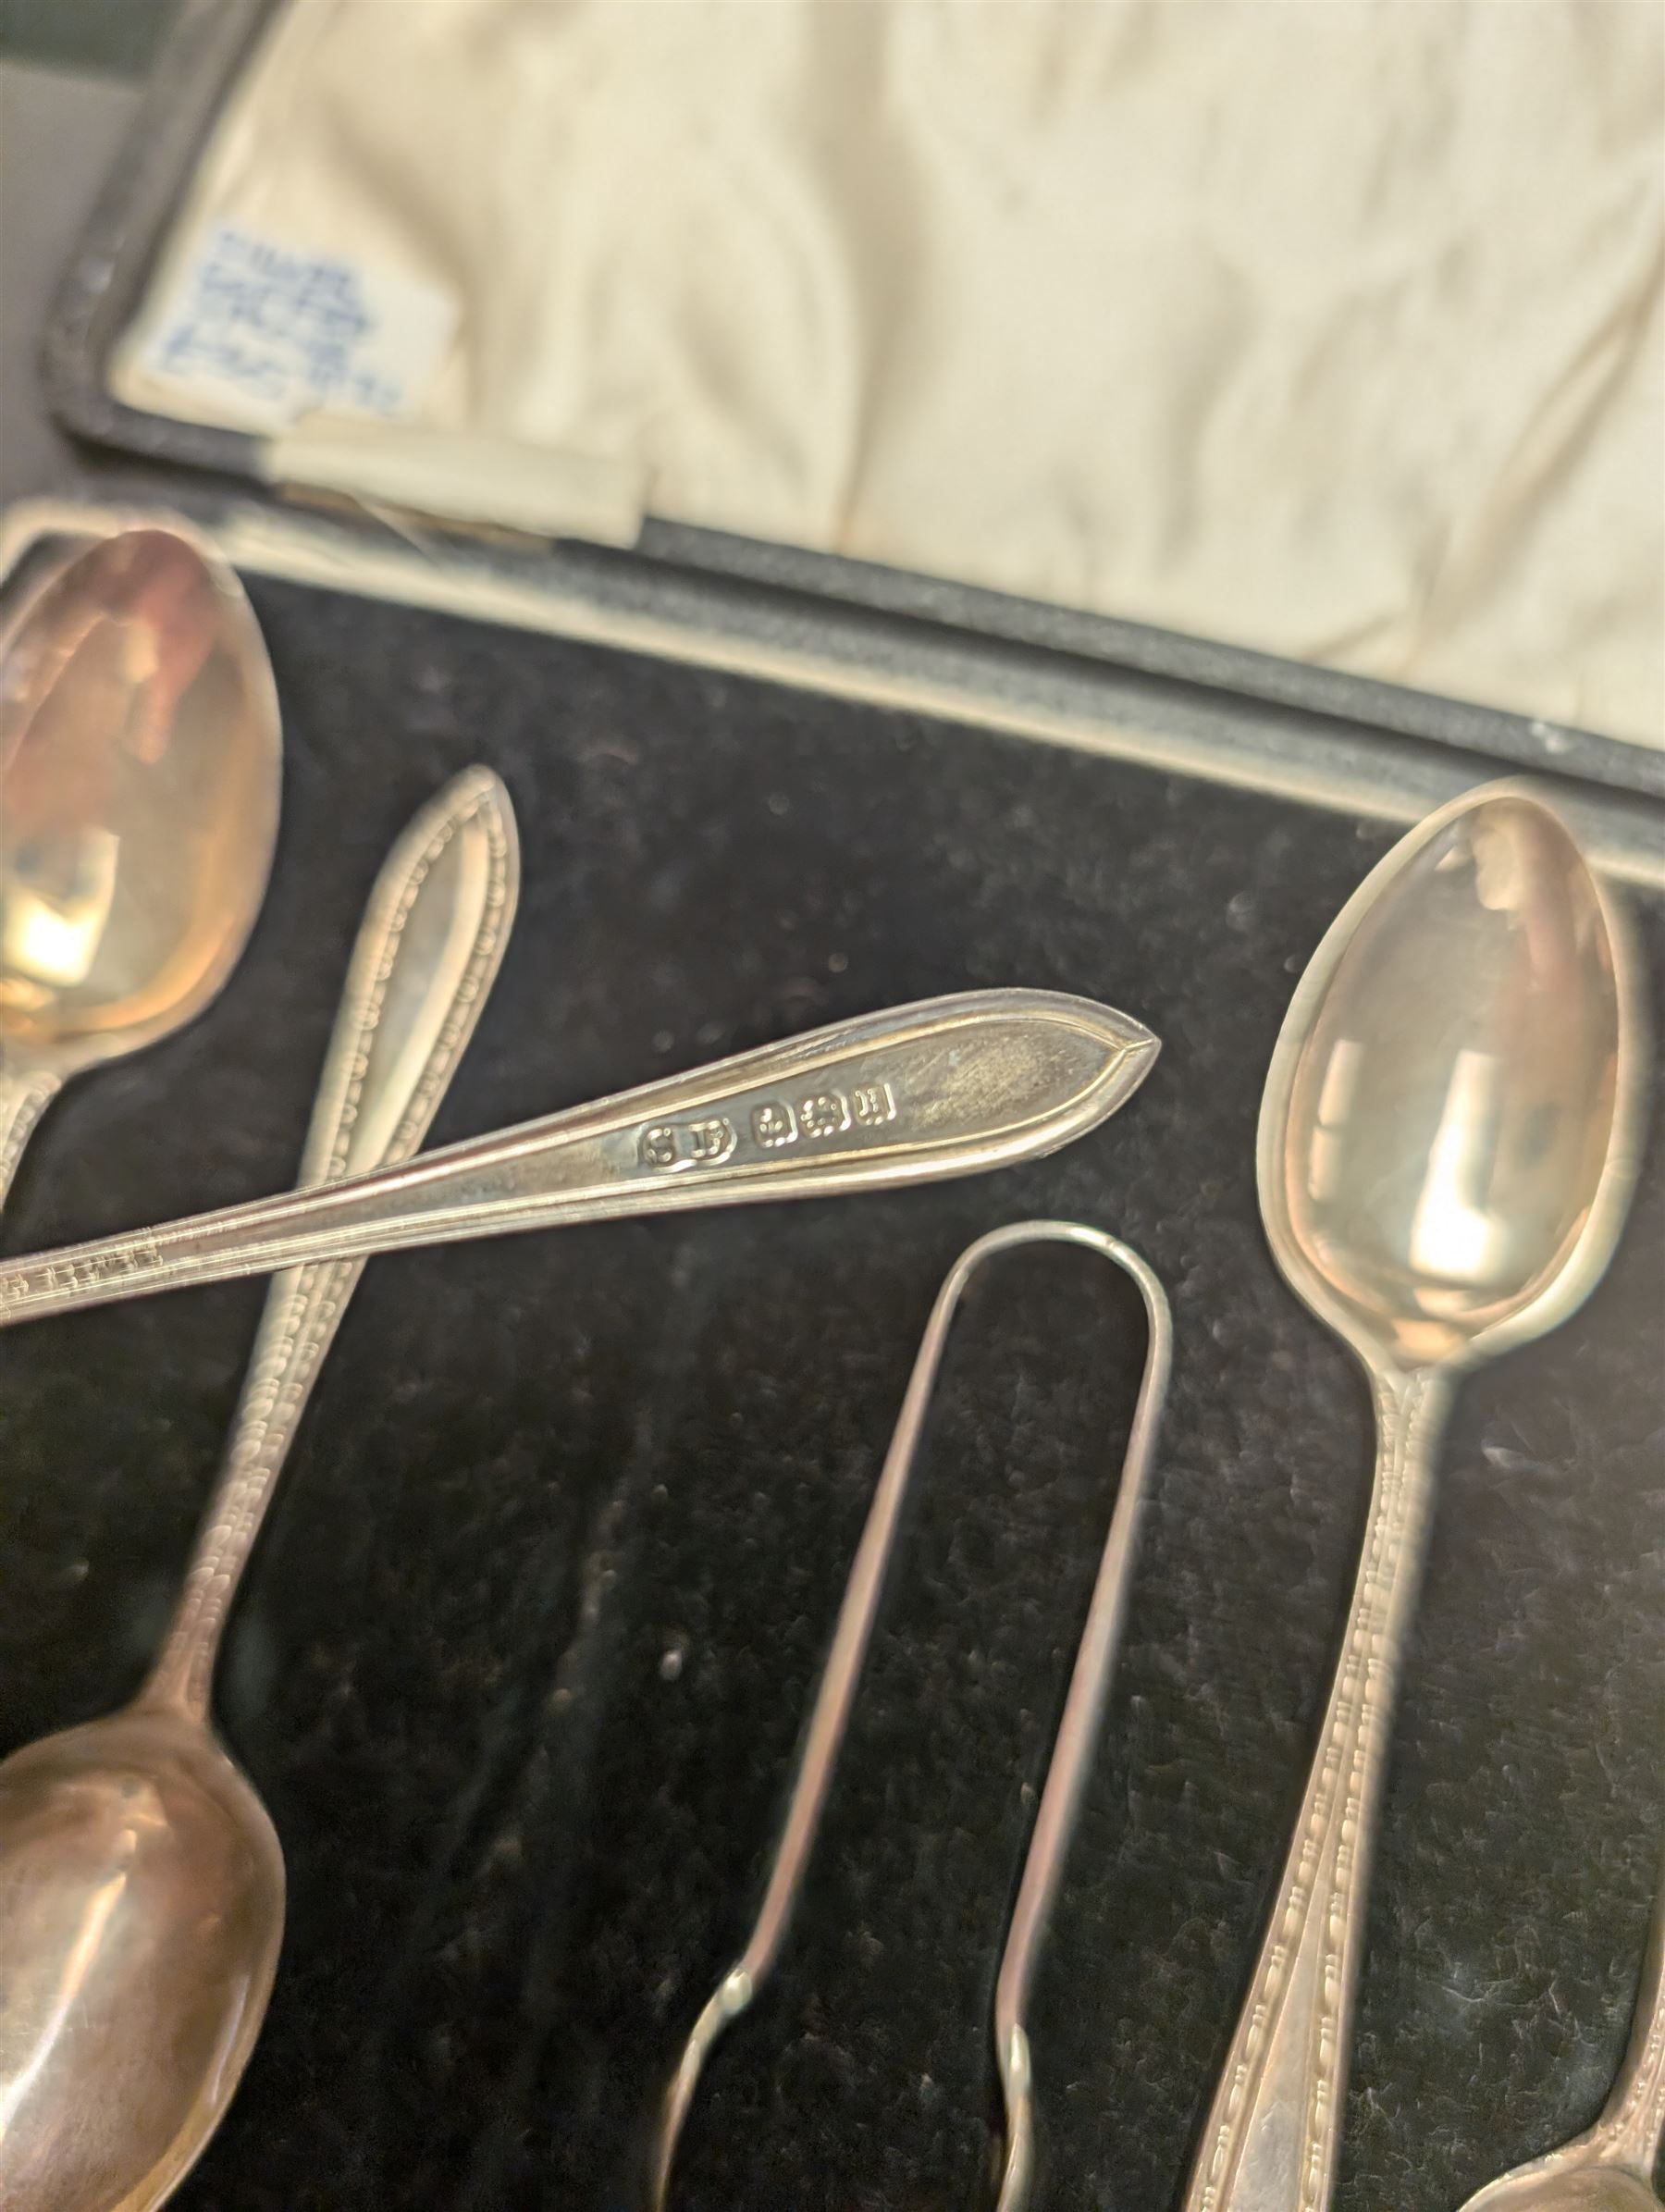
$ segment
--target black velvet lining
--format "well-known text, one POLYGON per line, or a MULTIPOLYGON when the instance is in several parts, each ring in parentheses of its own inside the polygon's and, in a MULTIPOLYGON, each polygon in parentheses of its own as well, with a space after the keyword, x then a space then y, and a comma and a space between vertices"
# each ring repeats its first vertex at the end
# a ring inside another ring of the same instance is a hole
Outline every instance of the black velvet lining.
MULTIPOLYGON (((284 1839, 291 1912, 271 2017, 230 2117, 178 2202, 193 2212, 350 2207, 632 2207, 646 2123, 683 2033, 747 1928, 808 1699, 917 1339, 941 1275, 971 1235, 1035 1212, 1077 1216, 1127 1236, 1164 1276, 1178 1320, 1174 1383, 1120 1674, 1032 2018, 1047 2207, 1160 2212, 1177 2202, 1303 1782, 1359 1533, 1370 1453, 1362 1379, 1274 1273, 1255 1214, 1252 1141, 1262 1076, 1294 977, 1389 832, 1278 800, 676 665, 258 583, 286 723, 285 814, 272 891, 249 955, 221 1002, 179 1040, 73 1085, 31 1144, 3 1224, 12 1252, 263 1193, 291 1177, 352 934, 389 840, 444 776, 478 759, 506 777, 523 834, 525 884, 513 945, 435 1140, 494 1127, 823 1020, 948 989, 1025 982, 1099 995, 1152 1024, 1166 1049, 1143 1092, 1094 1136, 1036 1167, 926 1192, 498 1241, 372 1263, 320 1387, 229 1641, 219 1711, 284 1839)), ((1665 1806, 1665 1443, 1659 1391, 1665 1190, 1658 1151, 1609 1280, 1571 1325, 1464 1387, 1446 1451, 1429 1576, 1405 1678, 1371 1918, 1338 2212, 1446 2212, 1491 2174, 1588 2122, 1622 2050, 1665 1806)), ((999 1263, 968 1302, 806 1901, 774 1984, 715 2057, 685 2138, 676 2203, 687 2212, 905 2212, 976 2203, 996 2119, 988 2030, 993 1965, 1108 1508, 1144 1346, 1136 1297, 1090 1257, 1052 1250, 999 1263)), ((134 1303, 0 1336, 0 1749, 105 1709, 134 1687, 164 1620, 230 1414, 263 1292, 255 1283, 134 1303)), ((1655 989, 1665 976, 1665 911, 1640 912, 1655 989)))

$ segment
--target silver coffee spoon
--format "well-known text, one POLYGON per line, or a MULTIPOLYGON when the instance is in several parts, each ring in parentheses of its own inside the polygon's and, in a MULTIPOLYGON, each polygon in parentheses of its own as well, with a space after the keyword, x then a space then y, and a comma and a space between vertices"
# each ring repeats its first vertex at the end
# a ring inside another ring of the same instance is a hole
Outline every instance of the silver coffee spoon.
POLYGON ((1268 1242, 1293 1289, 1355 1350, 1372 1379, 1379 1436, 1376 1477, 1340 1660, 1293 1842, 1191 2176, 1185 2212, 1324 2212, 1333 2191, 1369 1864, 1397 1675, 1429 1522, 1434 1442, 1461 1373, 1558 1325, 1582 1302, 1605 1268, 1631 1193, 1637 1150, 1643 1032, 1626 939, 1568 830, 1525 786, 1499 784, 1468 794, 1424 822, 1375 869, 1332 925, 1293 995, 1268 1075, 1258 1137, 1258 1182, 1268 1242))
POLYGON ((271 673, 260 631, 235 575, 186 526, 142 525, 104 537, 69 557, 20 608, 0 640, 0 1202, 40 1114, 70 1074, 151 1043, 194 1018, 221 987, 243 948, 265 893, 278 809, 279 723, 271 673))
POLYGON ((1665 1889, 1663 1885, 1656 1898, 1629 2045, 1610 2096, 1594 2126, 1555 2152, 1525 2165, 1490 2183, 1467 2201, 1461 2212, 1662 2212, 1653 2184, 1665 2135, 1665 1889))
MULTIPOLYGON (((302 1267, 274 1279, 227 1455, 172 1625, 149 1680, 124 1711, 29 1745, 0 1763, 0 2204, 6 2212, 149 2212, 171 2195, 219 2123, 257 2037, 272 1987, 284 1922, 285 1879, 280 1843, 258 1794, 216 1737, 209 1712, 214 1668, 227 1615, 314 1381, 364 1263, 351 1260, 302 1267)), ((496 973, 515 903, 519 865, 508 794, 487 771, 457 778, 414 819, 384 864, 359 934, 305 1148, 301 1178, 314 1184, 411 1155, 426 1133, 496 973)))
POLYGON ((0 1264, 0 1325, 190 1283, 464 1238, 728 1205, 852 1193, 967 1175, 1045 1155, 1095 1128, 1136 1091, 1154 1062, 1159 1041, 1138 1021, 1095 1001, 1043 990, 1007 988, 965 992, 869 1014, 577 1107, 314 1189, 0 1264))

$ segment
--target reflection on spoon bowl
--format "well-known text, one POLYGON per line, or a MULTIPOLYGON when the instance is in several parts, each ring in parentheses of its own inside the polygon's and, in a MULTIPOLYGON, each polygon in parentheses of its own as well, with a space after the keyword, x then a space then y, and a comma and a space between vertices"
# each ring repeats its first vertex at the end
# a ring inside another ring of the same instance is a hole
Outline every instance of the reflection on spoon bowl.
POLYGON ((1469 2201, 1462 2212, 1659 2212, 1659 2199, 1647 2185, 1629 2173, 1610 2168, 1576 2169, 1536 2177, 1506 2177, 1469 2201))
POLYGON ((24 603, 0 639, 0 1194, 38 1113, 68 1075, 154 1041, 196 1016, 218 990, 240 954, 263 898, 278 820, 279 724, 269 664, 258 628, 236 576, 187 525, 120 529, 73 554, 24 603))
POLYGON ((1270 1075, 1262 1129, 1261 1193, 1274 1250, 1295 1288, 1366 1355, 1404 1368, 1467 1361, 1553 1326, 1583 1298, 1608 1257, 1607 1223, 1627 1204, 1635 1150, 1622 1118, 1634 1088, 1621 1068, 1637 1060, 1637 1008, 1622 1008, 1613 918, 1566 826, 1530 795, 1503 786, 1465 803, 1412 850, 1349 930, 1344 914, 1301 982, 1270 1075))
POLYGON ((0 1765, 0 1922, 15 1952, 60 1961, 56 1977, 12 1976, 0 2019, 0 2137, 6 2144, 6 2212, 110 2212, 136 2202, 159 2205, 190 2165, 238 2082, 265 2013, 278 1959, 283 1918, 284 1870, 278 1840, 259 1797, 200 1724, 173 1712, 138 1707, 28 1746, 0 1765), (159 2021, 169 2042, 164 2058, 133 2032, 132 1991, 146 1986, 167 1987, 173 1999, 159 2021), (65 2133, 60 2105, 43 2094, 42 2073, 61 2076, 65 2092, 96 2082, 72 2136, 65 2133), (130 2193, 135 2172, 146 2175, 146 2193, 137 2201, 130 2193))

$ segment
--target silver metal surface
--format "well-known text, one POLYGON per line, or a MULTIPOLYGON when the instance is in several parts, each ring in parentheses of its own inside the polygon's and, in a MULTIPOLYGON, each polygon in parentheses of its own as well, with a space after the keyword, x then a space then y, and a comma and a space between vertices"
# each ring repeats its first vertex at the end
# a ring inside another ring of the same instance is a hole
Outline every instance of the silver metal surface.
POLYGON ((72 552, 18 606, 0 636, 0 1202, 39 1115, 68 1076, 152 1042, 195 1017, 220 988, 242 949, 264 896, 276 830, 279 777, 279 716, 263 639, 236 576, 198 532, 170 518, 117 531, 72 552))
POLYGON ((1424 822, 1376 867, 1331 927, 1293 997, 1269 1072, 1260 1124, 1258 1170, 1263 1216, 1274 1254, 1295 1291, 1353 1347, 1371 1376, 1381 1444, 1360 1567, 1320 1744, 1265 1936, 1185 2198, 1187 2212, 1322 2212, 1333 2192, 1371 1848, 1398 1667, 1418 1578, 1431 1501, 1433 1447, 1458 1374, 1557 1325, 1583 1300, 1604 1270, 1632 1190, 1638 1153, 1644 1034, 1626 935, 1561 821, 1523 785, 1495 785, 1468 795, 1424 822))
MULTIPOLYGON (((270 1996, 284 1922, 285 1880, 280 1844, 260 1798, 215 1737, 208 1712, 214 1666, 228 1609, 312 1387, 361 1267, 350 1261, 302 1267, 273 1282, 227 1454, 172 1625, 149 1681, 121 1712, 27 1746, 0 1764, 0 2201, 8 2212, 148 2212, 169 2197, 218 2125, 252 2050, 270 1996)), ((323 1180, 413 1151, 427 1130, 496 972, 515 903, 519 864, 508 797, 494 776, 477 769, 456 780, 418 815, 384 864, 359 934, 302 1159, 302 1176, 323 1180)))
POLYGON ((1665 2135, 1665 1875, 1663 1872, 1650 1922, 1631 2037, 1618 2077, 1602 2113, 1591 2128, 1558 2150, 1498 2179, 1470 2198, 1461 2212, 1660 2212, 1661 2201, 1654 2187, 1665 2135))
POLYGON ((369 1175, 0 1266, 0 1324, 179 1285, 486 1234, 727 1204, 834 1194, 958 1176, 1042 1155, 1090 1131, 1130 1096, 1153 1064, 1159 1042, 1138 1022, 1093 1001, 1055 993, 1013 989, 964 993, 866 1016, 369 1175))
POLYGON ((1043 1788, 997 1978, 993 2032, 1007 2122, 998 2212, 1025 2212, 1033 2178, 1032 2070, 1025 2017, 1034 1970, 1066 1859, 1114 1670, 1148 1473, 1167 1388, 1172 1339, 1170 1312, 1161 1284, 1143 1259, 1117 1240, 1079 1223, 1042 1220, 999 1228, 970 1245, 948 1274, 931 1314, 852 1567, 758 1915, 738 1959, 721 1980, 692 2029, 668 2088, 653 2151, 653 2212, 666 2212, 676 2147, 709 2052, 726 2028, 750 2006, 773 1967, 797 1902, 869 1646, 894 1539, 947 1336, 966 1286, 984 1261, 1016 1247, 1040 1242, 1068 1242, 1096 1253, 1132 1277, 1143 1298, 1149 1327, 1149 1348, 1111 1522, 1043 1788))

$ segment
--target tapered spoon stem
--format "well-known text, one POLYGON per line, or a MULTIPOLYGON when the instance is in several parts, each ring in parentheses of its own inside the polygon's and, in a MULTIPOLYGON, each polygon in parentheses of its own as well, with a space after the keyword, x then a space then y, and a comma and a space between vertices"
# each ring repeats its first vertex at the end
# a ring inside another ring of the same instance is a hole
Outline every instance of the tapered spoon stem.
POLYGON ((1665 2138, 1665 1872, 1664 1869, 1655 1899, 1631 2036, 1614 2089, 1587 2142, 1597 2156, 1631 2170, 1651 2186, 1665 2138))
MULTIPOLYGON (((519 861, 507 793, 490 772, 475 769, 454 780, 415 817, 383 865, 357 941, 305 1147, 301 1180, 314 1185, 411 1155, 426 1132, 497 970, 515 904, 519 861)), ((364 1264, 350 1260, 320 1263, 279 1273, 273 1282, 225 1460, 169 1633, 138 1702, 205 1719, 218 1649, 231 1603, 326 1353, 364 1264)))
POLYGON ((1432 1493, 1431 1452, 1449 1398, 1449 1383, 1437 1369, 1406 1376, 1385 1371, 1375 1378, 1379 1452, 1361 1563, 1322 1736, 1265 1935, 1201 2144, 1184 2212, 1323 2212, 1333 2189, 1350 2040, 1350 2015, 1362 1946, 1368 1868, 1401 1650, 1419 1581, 1432 1493))
POLYGON ((337 1321, 364 1266, 351 1261, 287 1271, 274 1278, 222 1468, 164 1645, 137 1701, 141 1706, 166 1706, 199 1723, 207 1717, 214 1673, 227 1618, 337 1321))
POLYGON ((0 1266, 0 1324, 176 1286, 487 1234, 784 1197, 825 1195, 963 1175, 1047 1154, 1094 1127, 1136 1090, 1155 1059, 1157 1040, 1136 1021, 1095 1002, 1052 992, 1013 989, 971 992, 879 1012, 539 1120, 311 1190, 0 1266))
POLYGON ((0 1069, 0 1206, 4 1205, 15 1172, 40 1117, 61 1086, 57 1075, 37 1069, 23 1068, 0 1069))

